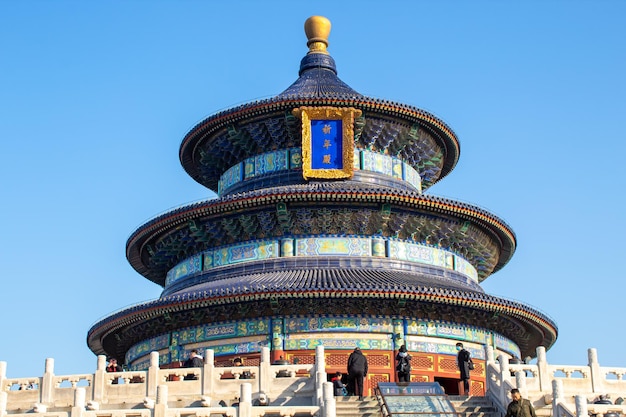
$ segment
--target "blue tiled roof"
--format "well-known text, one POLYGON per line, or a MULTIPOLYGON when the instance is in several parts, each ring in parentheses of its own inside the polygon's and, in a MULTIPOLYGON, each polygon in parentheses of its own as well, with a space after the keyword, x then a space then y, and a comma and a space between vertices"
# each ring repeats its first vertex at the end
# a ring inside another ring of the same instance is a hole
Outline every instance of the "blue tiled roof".
MULTIPOLYGON (((281 260, 282 265, 267 267, 268 271, 252 273, 246 273, 244 269, 233 268, 232 272, 222 274, 200 275, 180 284, 182 289, 167 294, 172 296, 199 292, 206 297, 227 294, 235 295, 240 294, 303 291, 339 291, 344 292, 361 291, 384 292, 403 292, 410 293, 421 290, 425 287, 437 287, 452 290, 484 292, 480 286, 460 274, 431 266, 417 266, 411 271, 398 270, 405 264, 399 261, 377 260, 369 261, 380 265, 377 269, 355 268, 327 268, 321 266, 332 263, 334 259, 308 259, 289 258, 288 260, 281 260), (300 263, 300 268, 291 268, 290 264, 300 263), (310 265, 308 269, 302 267, 306 264, 310 265), (195 279, 199 284, 192 285, 195 279), (316 269, 315 264, 321 264, 316 269), (395 264, 397 269, 391 268, 395 264)), ((338 259, 334 262, 339 265, 342 261, 338 259)), ((255 269, 262 269, 263 264, 259 263, 260 268, 255 269)))
POLYGON ((354 98, 362 96, 338 78, 334 60, 330 55, 318 53, 305 55, 300 64, 299 78, 288 88, 276 97, 280 99, 299 98, 322 98, 326 97, 341 98, 354 98))

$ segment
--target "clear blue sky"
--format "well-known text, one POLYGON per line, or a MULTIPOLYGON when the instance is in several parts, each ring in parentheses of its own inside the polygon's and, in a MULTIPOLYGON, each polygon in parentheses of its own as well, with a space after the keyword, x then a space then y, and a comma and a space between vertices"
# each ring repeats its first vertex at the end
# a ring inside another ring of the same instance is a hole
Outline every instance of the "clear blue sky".
POLYGON ((461 141, 461 157, 455 171, 428 192, 482 206, 506 220, 517 233, 519 247, 508 265, 483 283, 486 292, 527 303, 550 315, 559 325, 559 338, 548 354, 549 363, 586 365, 588 347, 597 347, 600 365, 626 367, 623 351, 623 310, 626 293, 623 240, 626 235, 624 204, 626 134, 622 125, 626 118, 626 1, 540 1, 518 2, 478 1, 360 1, 349 2, 67 1, 5 1, 0 4, 0 196, 0 255, 2 260, 0 296, 0 361, 8 362, 8 377, 42 376, 46 357, 54 357, 56 375, 94 371, 97 359, 86 346, 86 333, 94 322, 120 308, 158 297, 161 288, 137 274, 125 260, 125 240, 138 225, 170 208, 214 195, 186 176, 177 158, 182 138, 197 121, 224 108, 280 93, 296 79, 300 60, 307 51, 303 23, 310 15, 323 14, 333 22, 329 50, 336 61, 340 78, 360 93, 413 105, 436 114, 453 128, 461 141))

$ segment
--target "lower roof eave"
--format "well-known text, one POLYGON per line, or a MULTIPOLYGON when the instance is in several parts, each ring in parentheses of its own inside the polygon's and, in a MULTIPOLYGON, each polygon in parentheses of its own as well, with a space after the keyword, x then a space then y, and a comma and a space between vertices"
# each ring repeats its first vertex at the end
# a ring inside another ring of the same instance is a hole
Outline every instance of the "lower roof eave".
POLYGON ((162 298, 125 309, 95 324, 88 333, 87 344, 95 354, 105 354, 122 357, 133 344, 167 332, 195 325, 256 317, 291 316, 336 311, 349 315, 367 314, 368 307, 378 315, 387 315, 403 317, 420 317, 464 324, 490 329, 511 339, 520 347, 522 357, 535 357, 537 346, 551 347, 556 340, 558 332, 556 324, 544 314, 528 306, 480 293, 454 291, 437 293, 436 289, 419 293, 371 291, 301 291, 290 293, 261 292, 246 294, 228 294, 218 297, 205 298, 198 294, 180 295, 162 298), (308 298, 312 303, 302 302, 308 298), (401 304, 393 300, 404 300, 401 304))

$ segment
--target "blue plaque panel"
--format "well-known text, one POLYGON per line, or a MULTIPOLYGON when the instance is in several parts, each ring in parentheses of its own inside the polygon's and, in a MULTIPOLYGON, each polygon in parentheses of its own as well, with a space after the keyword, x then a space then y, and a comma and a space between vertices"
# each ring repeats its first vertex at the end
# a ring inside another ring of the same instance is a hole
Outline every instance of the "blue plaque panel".
POLYGON ((343 169, 343 135, 342 120, 311 120, 311 169, 343 169))

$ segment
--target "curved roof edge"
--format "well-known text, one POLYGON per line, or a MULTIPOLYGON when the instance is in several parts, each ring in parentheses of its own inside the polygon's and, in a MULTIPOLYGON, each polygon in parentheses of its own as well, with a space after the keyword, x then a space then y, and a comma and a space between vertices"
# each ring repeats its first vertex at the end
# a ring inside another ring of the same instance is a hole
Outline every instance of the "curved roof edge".
MULTIPOLYGON (((355 300, 382 298, 387 299, 397 299, 433 305, 444 305, 484 312, 494 319, 493 326, 505 318, 521 323, 527 323, 526 331, 534 334, 508 334, 519 346, 526 346, 531 335, 537 344, 550 348, 557 339, 558 328, 554 320, 538 310, 522 303, 477 292, 467 292, 442 288, 420 287, 411 292, 401 290, 386 292, 357 289, 337 291, 328 290, 304 291, 285 293, 278 293, 267 289, 263 291, 250 291, 244 295, 225 292, 219 296, 208 296, 202 292, 179 294, 165 297, 132 306, 117 312, 94 324, 90 329, 87 336, 87 344, 95 354, 111 353, 104 350, 105 339, 113 337, 125 328, 154 319, 162 319, 165 315, 169 320, 174 315, 197 309, 208 309, 213 306, 238 305, 242 303, 266 300, 325 298, 339 298, 355 300)), ((526 351, 522 352, 524 356, 532 356, 534 347, 527 346, 526 351)))
POLYGON ((435 196, 406 191, 392 190, 381 187, 351 189, 345 185, 341 188, 331 183, 317 183, 300 186, 278 187, 251 191, 238 194, 230 194, 217 199, 205 200, 174 209, 155 218, 136 229, 126 241, 126 256, 132 267, 143 276, 160 285, 164 285, 165 276, 153 276, 150 271, 144 264, 142 253, 148 240, 200 216, 223 215, 231 211, 242 209, 250 209, 278 203, 302 202, 308 194, 312 202, 356 202, 365 201, 369 204, 376 203, 387 203, 411 209, 428 211, 445 215, 450 215, 475 222, 479 226, 497 238, 501 251, 497 265, 491 273, 495 273, 507 264, 513 255, 517 243, 515 234, 511 227, 503 220, 483 209, 469 204, 435 196))
POLYGON ((179 149, 179 159, 185 171, 197 182, 204 185, 200 173, 196 168, 194 158, 195 149, 202 139, 234 123, 278 111, 289 111, 302 106, 326 106, 353 107, 360 110, 389 117, 395 117, 406 120, 412 123, 421 122, 439 140, 445 155, 441 173, 433 184, 445 177, 454 169, 460 156, 460 145, 457 137, 453 130, 444 122, 432 114, 413 106, 364 96, 356 96, 349 94, 340 94, 332 97, 277 97, 248 103, 214 114, 196 125, 185 135, 179 149))

